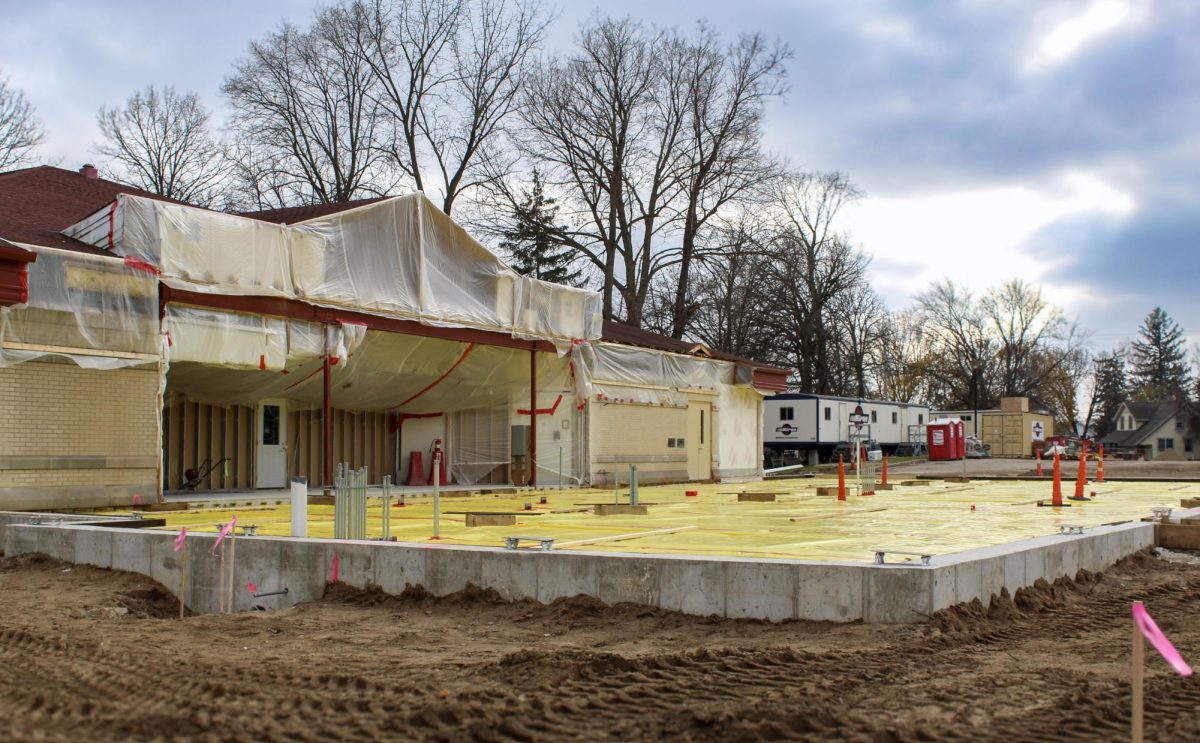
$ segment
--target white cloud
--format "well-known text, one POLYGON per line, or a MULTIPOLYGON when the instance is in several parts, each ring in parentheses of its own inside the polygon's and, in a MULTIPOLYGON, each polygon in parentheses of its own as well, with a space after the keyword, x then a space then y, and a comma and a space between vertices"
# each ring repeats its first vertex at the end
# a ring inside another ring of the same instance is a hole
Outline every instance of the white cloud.
POLYGON ((1027 58, 1024 68, 1027 73, 1041 72, 1062 64, 1096 39, 1122 28, 1129 28, 1137 24, 1140 8, 1129 0, 1095 0, 1083 12, 1057 22, 1045 33, 1039 36, 1027 58))
POLYGON ((1070 171, 1059 174, 1053 181, 1036 187, 1023 185, 996 187, 962 192, 895 198, 869 198, 848 207, 844 224, 852 236, 873 256, 871 283, 895 309, 906 306, 913 295, 926 289, 933 282, 947 277, 977 293, 1013 277, 1045 284, 1055 303, 1073 311, 1103 300, 1088 286, 1071 282, 1045 283, 1043 278, 1080 259, 1074 252, 1032 247, 1033 237, 1042 230, 1065 219, 1084 215, 1119 220, 1132 216, 1138 208, 1134 198, 1093 173, 1070 171))

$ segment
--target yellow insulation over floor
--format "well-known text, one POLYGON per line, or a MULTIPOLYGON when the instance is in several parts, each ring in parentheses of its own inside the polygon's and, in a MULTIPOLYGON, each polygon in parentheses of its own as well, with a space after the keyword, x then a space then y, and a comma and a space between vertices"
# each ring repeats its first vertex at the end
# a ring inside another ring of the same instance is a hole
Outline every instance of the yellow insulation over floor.
MULTIPOLYGON (((1096 493, 1096 500, 1061 509, 1036 507, 1036 500, 1051 498, 1050 482, 933 482, 923 486, 902 486, 870 496, 850 496, 847 502, 816 494, 816 487, 836 484, 830 477, 762 483, 647 486, 640 488, 640 500, 649 506, 647 515, 596 516, 587 505, 613 502, 613 491, 577 490, 497 495, 448 496, 442 498, 441 544, 502 546, 504 537, 516 535, 553 538, 559 543, 588 541, 562 549, 824 560, 872 561, 876 549, 944 554, 1056 533, 1060 524, 1090 526, 1142 518, 1156 506, 1179 507, 1181 498, 1200 497, 1200 483, 1154 482, 1090 483, 1087 490, 1096 493), (515 526, 465 527, 465 516, 447 511, 522 511, 515 526), (777 502, 737 502, 737 492, 776 492, 777 502), (684 497, 685 490, 699 490, 699 497, 684 497), (523 511, 528 501, 534 510, 523 511)), ((289 505, 232 509, 205 508, 164 514, 169 528, 211 532, 236 513, 239 525, 257 525, 259 535, 289 535, 290 509, 289 505)), ((391 534, 402 542, 429 542, 432 535, 432 498, 409 498, 406 508, 391 508, 391 534)), ((333 506, 309 506, 309 537, 333 537, 333 506)), ((378 538, 382 533, 381 501, 373 498, 368 515, 368 536, 378 538)), ((1074 493, 1074 482, 1063 482, 1064 496, 1074 493)))

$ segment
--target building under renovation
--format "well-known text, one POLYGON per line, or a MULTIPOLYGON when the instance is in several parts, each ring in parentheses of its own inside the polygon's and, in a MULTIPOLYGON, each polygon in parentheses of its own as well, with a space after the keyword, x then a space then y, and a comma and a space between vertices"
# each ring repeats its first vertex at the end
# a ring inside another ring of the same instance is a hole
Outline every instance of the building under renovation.
POLYGON ((0 174, 0 500, 5 508, 59 508, 148 502, 172 490, 241 490, 284 487, 294 475, 327 484, 338 463, 367 467, 374 483, 387 473, 401 483, 428 483, 433 449, 445 452, 445 482, 463 485, 613 485, 636 464, 644 482, 750 478, 760 475, 762 393, 784 389, 787 371, 602 320, 599 294, 520 276, 420 195, 236 216, 172 202, 101 179, 86 165, 79 173, 45 166, 0 174))

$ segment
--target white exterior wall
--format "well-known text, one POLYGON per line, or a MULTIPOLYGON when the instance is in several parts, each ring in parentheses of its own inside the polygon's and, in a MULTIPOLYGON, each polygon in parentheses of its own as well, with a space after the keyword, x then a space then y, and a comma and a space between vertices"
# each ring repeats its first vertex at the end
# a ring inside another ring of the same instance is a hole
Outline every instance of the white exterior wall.
POLYGON ((713 470, 715 479, 742 478, 760 476, 762 461, 762 428, 758 419, 762 408, 762 397, 756 390, 723 385, 718 398, 714 401, 715 439, 713 470))

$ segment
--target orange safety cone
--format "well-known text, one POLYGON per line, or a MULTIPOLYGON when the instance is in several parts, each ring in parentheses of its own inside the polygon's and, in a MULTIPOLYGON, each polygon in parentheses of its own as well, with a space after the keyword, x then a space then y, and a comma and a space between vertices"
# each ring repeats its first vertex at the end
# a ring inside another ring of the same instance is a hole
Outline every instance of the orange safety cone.
POLYGON ((881 478, 880 485, 884 486, 888 485, 888 457, 885 453, 883 458, 881 478))
POLYGON ((843 455, 839 454, 838 473, 838 501, 846 501, 846 487, 845 476, 844 459, 843 455))
POLYGON ((1040 450, 1035 450, 1036 458, 1037 462, 1036 465, 1036 476, 1039 477, 1045 476, 1044 475, 1040 450))
POLYGON ((1098 458, 1096 482, 1104 482, 1103 464, 1104 462, 1104 448, 1101 444, 1098 450, 1098 458))
POLYGON ((1074 495, 1071 499, 1077 501, 1083 501, 1087 500, 1084 494, 1087 480, 1086 467, 1086 458, 1087 456, 1086 445, 1084 445, 1080 453, 1080 462, 1076 482, 1074 495))

